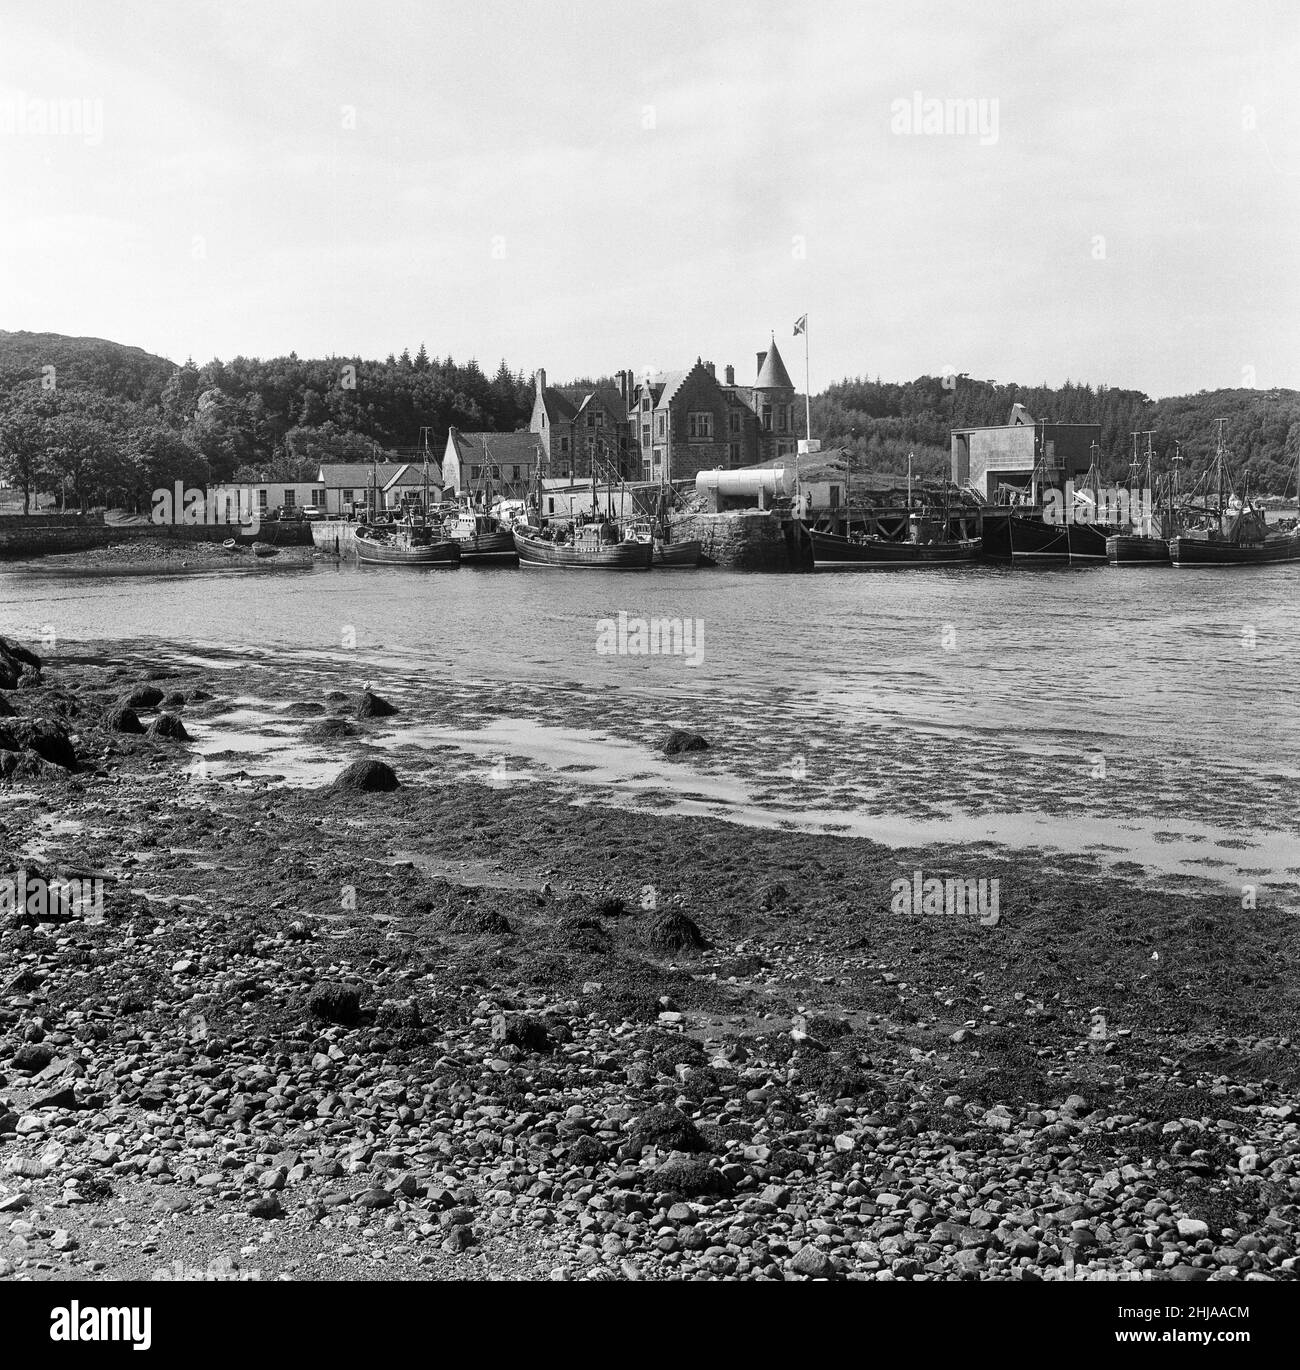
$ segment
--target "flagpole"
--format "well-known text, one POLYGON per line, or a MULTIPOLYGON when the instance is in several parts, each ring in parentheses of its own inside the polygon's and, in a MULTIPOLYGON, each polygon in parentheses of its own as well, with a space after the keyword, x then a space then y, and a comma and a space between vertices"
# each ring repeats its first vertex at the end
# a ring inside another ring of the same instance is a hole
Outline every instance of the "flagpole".
POLYGON ((810 378, 808 325, 806 313, 804 317, 805 355, 805 394, 806 416, 806 438, 811 442, 810 378))

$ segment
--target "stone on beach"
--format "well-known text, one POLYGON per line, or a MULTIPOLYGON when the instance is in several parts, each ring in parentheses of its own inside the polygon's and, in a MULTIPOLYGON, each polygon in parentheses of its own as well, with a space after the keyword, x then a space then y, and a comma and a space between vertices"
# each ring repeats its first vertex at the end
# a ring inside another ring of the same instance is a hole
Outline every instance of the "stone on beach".
POLYGON ((400 787, 396 773, 385 763, 367 757, 351 763, 340 772, 329 788, 336 791, 373 792, 391 792, 400 787))
POLYGON ((362 694, 355 711, 355 716, 360 719, 374 718, 392 716, 398 712, 397 708, 382 697, 367 690, 362 694))
POLYGON ((673 729, 668 735, 662 746, 663 753, 669 755, 706 750, 709 746, 708 741, 700 734, 692 731, 680 729, 673 729))
POLYGON ((53 719, 37 718, 33 719, 19 719, 8 725, 8 729, 20 746, 34 752, 44 760, 73 772, 79 770, 76 752, 65 726, 53 719))
POLYGON ((148 736, 183 742, 191 740, 190 735, 179 717, 169 713, 162 713, 155 718, 148 728, 148 736))
POLYGON ((153 685, 142 685, 134 688, 121 698, 120 705, 134 710, 155 708, 163 701, 164 695, 162 690, 153 685))
POLYGON ((123 703, 119 703, 106 714, 104 720, 104 725, 108 730, 129 734, 144 734, 144 728, 137 714, 133 708, 123 703))
POLYGON ((308 1006, 313 1014, 328 1021, 344 1025, 355 1023, 358 1017, 360 1002, 360 990, 355 986, 326 981, 313 987, 308 998, 308 1006))
POLYGON ((648 940, 652 948, 669 953, 700 950, 706 945, 704 937, 695 922, 680 910, 670 909, 654 920, 649 929, 648 940))

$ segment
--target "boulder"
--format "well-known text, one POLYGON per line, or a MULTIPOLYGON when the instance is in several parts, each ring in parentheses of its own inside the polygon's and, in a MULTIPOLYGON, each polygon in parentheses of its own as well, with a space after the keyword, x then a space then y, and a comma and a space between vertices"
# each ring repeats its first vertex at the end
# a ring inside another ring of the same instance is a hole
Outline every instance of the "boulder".
POLYGON ((79 769, 75 750, 65 727, 52 719, 36 718, 17 720, 8 726, 19 746, 34 752, 44 760, 74 772, 79 769))
POLYGON ((11 703, 2 695, 0 695, 0 717, 11 717, 16 716, 16 711, 11 703))
POLYGON ((147 685, 142 685, 134 688, 125 695, 120 701, 121 705, 134 709, 153 709, 162 702, 164 697, 163 692, 155 686, 147 685))
POLYGON ((686 951, 696 951, 705 947, 705 939, 695 922, 678 909, 669 909, 653 921, 647 935, 650 945, 657 950, 671 954, 686 951))
POLYGON ((707 750, 710 745, 702 735, 688 730, 674 729, 669 734, 662 746, 663 753, 669 755, 675 755, 680 753, 707 750))
POLYGON ((363 719, 392 716, 398 712, 396 707, 381 697, 365 689, 356 707, 355 714, 357 718, 363 719))
POLYGON ((132 734, 144 734, 144 729, 134 709, 124 704, 118 703, 104 717, 104 727, 110 731, 132 734))
POLYGON ((147 731, 148 736, 181 742, 192 740, 180 718, 176 715, 168 713, 162 713, 157 716, 150 725, 147 731))
POLYGON ((385 763, 368 758, 353 762, 342 770, 329 787, 337 791, 376 792, 392 792, 400 786, 395 771, 385 763))
POLYGON ((352 1025, 358 1020, 360 1005, 360 991, 356 986, 335 982, 323 982, 314 986, 309 994, 308 1005, 313 1014, 328 1021, 344 1025, 352 1025))

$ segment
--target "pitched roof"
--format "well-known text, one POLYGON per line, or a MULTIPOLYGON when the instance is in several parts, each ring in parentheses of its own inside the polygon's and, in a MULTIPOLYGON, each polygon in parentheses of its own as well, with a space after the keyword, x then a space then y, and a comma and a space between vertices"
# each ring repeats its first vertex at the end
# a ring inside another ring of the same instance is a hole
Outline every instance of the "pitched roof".
POLYGON ((542 393, 543 403, 547 417, 551 423, 569 421, 574 417, 577 411, 573 402, 560 390, 551 386, 546 386, 542 393))
POLYGON ((384 488, 405 467, 406 463, 380 462, 373 465, 369 463, 322 463, 319 468, 318 481, 332 488, 353 488, 368 487, 374 479, 380 488, 384 488))
POLYGON ((527 430, 506 433, 496 432, 465 432, 452 428, 449 434, 460 458, 481 462, 485 459, 497 463, 521 464, 537 461, 543 452, 540 436, 527 430))
POLYGON ((781 358, 773 337, 765 357, 754 389, 794 389, 793 384, 781 358))
MULTIPOLYGON (((382 487, 386 492, 396 486, 407 486, 418 487, 424 484, 424 466, 422 462, 403 464, 398 470, 382 487)), ((429 482, 434 485, 441 485, 442 481, 441 469, 438 463, 431 459, 429 463, 429 482)))

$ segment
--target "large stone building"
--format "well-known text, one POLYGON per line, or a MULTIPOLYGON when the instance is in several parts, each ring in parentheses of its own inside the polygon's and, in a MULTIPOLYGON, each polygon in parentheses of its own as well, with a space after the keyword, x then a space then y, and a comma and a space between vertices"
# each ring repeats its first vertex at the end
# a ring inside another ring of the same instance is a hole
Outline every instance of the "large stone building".
POLYGON ((774 341, 757 355, 754 383, 737 385, 734 367, 727 365, 720 381, 713 363, 700 359, 684 370, 648 374, 638 379, 631 370, 618 372, 617 388, 559 388, 547 385, 545 370, 537 371, 531 429, 543 446, 546 474, 558 478, 605 478, 613 471, 628 481, 690 480, 699 470, 740 467, 796 453, 799 439, 799 398, 774 341))

